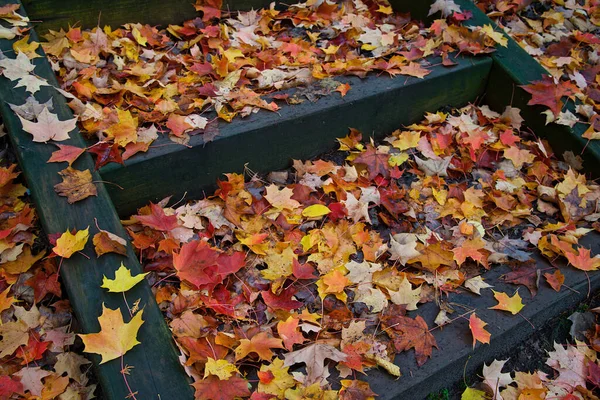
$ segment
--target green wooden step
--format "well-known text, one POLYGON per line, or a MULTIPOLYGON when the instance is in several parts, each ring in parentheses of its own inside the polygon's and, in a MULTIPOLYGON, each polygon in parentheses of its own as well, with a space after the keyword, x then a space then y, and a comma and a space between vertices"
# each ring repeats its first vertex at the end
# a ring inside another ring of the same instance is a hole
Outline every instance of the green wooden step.
MULTIPOLYGON (((189 198, 200 198, 214 189, 216 181, 226 172, 243 172, 246 165, 254 172, 267 172, 289 167, 292 159, 308 159, 336 147, 335 138, 347 136, 349 127, 359 129, 367 137, 381 138, 404 125, 420 121, 425 112, 434 112, 445 106, 461 106, 475 100, 483 94, 491 64, 490 57, 457 57, 455 67, 434 66, 424 79, 402 76, 392 77, 371 75, 364 79, 349 77, 335 79, 350 83, 352 88, 343 98, 336 92, 313 103, 306 101, 301 104, 283 107, 276 113, 262 111, 244 119, 236 118, 230 123, 218 122, 218 136, 211 142, 205 143, 202 135, 192 136, 188 148, 172 143, 165 135, 156 141, 147 153, 136 155, 125 162, 125 166, 113 163, 102 168, 100 172, 104 180, 116 184, 107 187, 120 215, 127 216, 150 201, 157 201, 169 195, 179 199, 185 194, 189 198)), ((437 64, 433 58, 430 63, 437 64)))
MULTIPOLYGON (((44 230, 48 234, 62 233, 68 229, 80 230, 90 226, 90 238, 84 252, 89 259, 78 253, 63 261, 59 274, 83 333, 99 332, 98 318, 102 312, 102 303, 113 309, 121 308, 124 316, 128 313, 121 294, 111 294, 101 287, 103 275, 114 277, 114 271, 123 263, 135 274, 141 273, 141 267, 131 245, 127 245, 127 257, 112 253, 96 258, 93 248, 91 238, 98 231, 95 225, 95 218, 99 227, 122 237, 127 237, 100 175, 93 172, 93 179, 96 183, 98 194, 71 205, 53 191, 53 186, 61 181, 58 172, 66 167, 65 163, 46 163, 56 148, 53 144, 34 143, 30 134, 22 130, 21 123, 8 104, 23 104, 28 96, 23 88, 13 89, 14 83, 0 76, 0 111, 29 188, 44 230)), ((141 344, 135 347, 124 356, 124 363, 133 367, 128 378, 129 384, 138 392, 137 399, 193 399, 193 391, 178 360, 178 353, 172 340, 171 334, 158 307, 148 284, 144 283, 134 287, 126 296, 131 304, 140 298, 144 322, 138 334, 141 344)), ((94 361, 105 399, 120 400, 127 398, 128 391, 121 375, 121 365, 118 359, 98 366, 100 357, 94 355, 90 357, 94 361)), ((71 119, 73 115, 63 96, 50 87, 43 87, 34 97, 42 103, 53 97, 54 109, 60 120, 71 119)), ((46 57, 34 58, 35 73, 53 85, 59 86, 46 57)), ((94 171, 94 162, 90 154, 85 153, 72 165, 77 169, 94 171)), ((71 139, 61 143, 85 148, 85 142, 76 129, 70 133, 71 139)), ((6 55, 13 57, 12 41, 0 40, 0 50, 6 55)), ((16 3, 10 0, 1 0, 0 5, 16 3)), ((36 33, 31 31, 32 40, 38 40, 36 33)), ((18 13, 25 14, 22 7, 18 13)))

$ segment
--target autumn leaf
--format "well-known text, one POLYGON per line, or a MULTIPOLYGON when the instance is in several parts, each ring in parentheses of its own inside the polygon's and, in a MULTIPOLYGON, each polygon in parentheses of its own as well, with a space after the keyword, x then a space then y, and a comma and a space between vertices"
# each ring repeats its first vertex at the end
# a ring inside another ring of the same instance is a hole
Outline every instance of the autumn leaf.
POLYGON ((27 324, 19 320, 15 322, 8 322, 0 325, 0 335, 2 338, 0 341, 0 359, 12 354, 21 346, 27 345, 29 338, 29 328, 27 324))
POLYGON ((552 274, 548 273, 544 273, 544 277, 545 277, 547 282, 556 292, 560 292, 562 284, 563 286, 565 279, 564 273, 563 275, 557 268, 552 274))
POLYGON ((432 71, 423 68, 419 63, 411 62, 410 61, 409 65, 400 67, 400 74, 407 75, 415 77, 422 79, 432 71))
POLYGON ((585 271, 593 271, 597 270, 600 266, 600 255, 597 255, 591 258, 591 250, 583 247, 580 247, 576 249, 578 254, 568 252, 564 254, 567 259, 572 266, 578 269, 585 271))
POLYGON ((227 380, 233 375, 238 372, 237 367, 226 360, 222 359, 216 360, 210 357, 208 357, 207 361, 204 368, 204 378, 207 378, 209 376, 215 376, 222 380, 227 380))
POLYGON ((238 398, 247 397, 250 395, 247 380, 236 376, 231 377, 225 380, 221 380, 218 376, 211 375, 203 379, 195 382, 191 385, 195 388, 195 400, 229 400, 238 398))
POLYGON ((8 285, 4 291, 0 292, 0 313, 1 313, 11 307, 13 303, 17 300, 14 296, 10 295, 9 295, 12 285, 8 285))
POLYGON ((136 215, 132 217, 144 225, 156 230, 163 231, 170 231, 178 226, 177 217, 176 215, 171 215, 167 216, 164 211, 158 204, 150 203, 149 207, 150 209, 150 213, 145 215, 136 215))
POLYGON ((328 376, 328 372, 325 363, 325 359, 329 359, 333 361, 345 361, 347 357, 346 353, 341 352, 334 347, 330 345, 317 342, 309 345, 299 350, 288 353, 284 355, 284 366, 290 366, 301 363, 305 363, 307 374, 305 384, 309 385, 320 381, 328 376))
POLYGON ((58 118, 56 114, 52 114, 45 105, 43 109, 37 116, 37 122, 28 121, 19 115, 18 116, 21 121, 24 131, 32 134, 34 142, 40 142, 44 143, 50 141, 48 140, 60 141, 68 140, 70 138, 69 134, 76 126, 77 118, 61 121, 58 118))
POLYGON ((279 321, 277 325, 277 331, 279 336, 283 341, 285 347, 288 351, 292 351, 294 344, 299 344, 303 343, 307 340, 302 334, 298 328, 299 320, 291 316, 284 321, 279 321))
POLYGON ((84 249, 89 237, 89 227, 85 228, 87 229, 77 231, 74 235, 68 230, 61 234, 61 236, 56 240, 56 245, 53 249, 54 253, 64 258, 69 258, 75 253, 84 249))
POLYGON ((499 302, 496 306, 490 307, 490 309, 494 309, 506 311, 510 312, 515 316, 524 306, 524 305, 520 296, 517 291, 514 296, 510 298, 506 293, 493 291, 495 299, 499 302))
POLYGON ((126 240, 113 233, 100 229, 98 233, 93 236, 93 242, 95 250, 97 257, 111 252, 123 255, 127 255, 127 244, 126 240))
POLYGON ((82 154, 85 152, 85 148, 81 148, 74 146, 57 144, 59 150, 53 152, 47 163, 54 162, 67 162, 70 167, 74 161, 82 154))
POLYGON ((305 208, 302 212, 303 217, 313 218, 317 218, 321 217, 330 213, 331 211, 327 206, 319 204, 315 204, 305 208))
POLYGON ((141 282, 148 273, 144 273, 133 276, 131 275, 131 271, 127 268, 126 268, 122 262, 120 268, 115 271, 115 278, 111 280, 104 276, 103 277, 103 282, 101 286, 102 288, 106 288, 110 292, 118 293, 125 292, 129 290, 138 283, 141 282))
POLYGON ((26 91, 34 94, 39 90, 41 86, 49 86, 47 81, 32 74, 35 67, 31 62, 28 56, 23 52, 19 52, 14 60, 7 57, 0 60, 0 68, 3 68, 3 76, 12 81, 17 81, 15 88, 21 87, 25 87, 26 91))
POLYGON ((128 351, 140 343, 137 339, 137 334, 139 329, 144 322, 142 318, 143 310, 136 313, 129 322, 125 323, 120 309, 113 310, 102 304, 103 311, 98 320, 101 329, 98 333, 82 334, 78 334, 85 346, 84 351, 90 353, 96 353, 101 355, 101 364, 120 357, 127 353, 128 351))
POLYGON ((394 324, 388 328, 387 332, 391 337, 397 352, 405 351, 411 348, 415 348, 415 355, 418 365, 422 366, 432 354, 433 347, 437 348, 437 344, 435 338, 430 332, 426 322, 421 316, 417 315, 415 319, 404 316, 397 316, 394 320, 394 324))
POLYGON ((286 209, 289 210, 294 210, 300 206, 299 202, 291 198, 293 195, 293 191, 290 189, 285 187, 281 189, 276 185, 273 184, 266 187, 266 193, 264 196, 271 205, 276 208, 280 210, 286 209))
POLYGON ((60 196, 67 197, 67 201, 71 204, 84 199, 90 196, 97 196, 97 189, 92 179, 92 175, 89 169, 81 171, 69 167, 59 172, 59 174, 64 181, 55 185, 54 189, 60 196))
POLYGON ((490 343, 491 334, 485 330, 485 326, 488 325, 484 321, 477 317, 475 313, 471 313, 469 320, 469 327, 471 331, 473 338, 473 349, 477 341, 488 344, 490 343))
POLYGON ((235 350, 235 357, 236 361, 241 359, 252 353, 258 354, 259 359, 269 361, 273 358, 274 354, 270 349, 276 348, 280 349, 284 347, 281 339, 270 337, 266 332, 262 331, 252 337, 250 340, 246 339, 240 339, 240 344, 235 350))
POLYGON ((103 166, 111 162, 118 163, 124 165, 118 143, 101 142, 97 144, 88 148, 88 152, 92 153, 96 155, 95 169, 97 170, 103 166))
POLYGON ((362 164, 366 166, 368 173, 369 180, 372 180, 379 175, 383 176, 385 178, 389 177, 389 166, 388 162, 390 155, 381 153, 377 151, 377 150, 373 145, 369 144, 364 152, 362 152, 359 156, 355 158, 354 163, 357 164, 362 164))
POLYGON ((528 85, 519 86, 532 95, 532 99, 526 104, 530 105, 534 105, 538 104, 547 106, 555 116, 558 116, 563 105, 561 98, 564 96, 572 96, 576 94, 578 90, 571 82, 563 81, 556 83, 552 77, 544 76, 541 80, 535 81, 528 85))

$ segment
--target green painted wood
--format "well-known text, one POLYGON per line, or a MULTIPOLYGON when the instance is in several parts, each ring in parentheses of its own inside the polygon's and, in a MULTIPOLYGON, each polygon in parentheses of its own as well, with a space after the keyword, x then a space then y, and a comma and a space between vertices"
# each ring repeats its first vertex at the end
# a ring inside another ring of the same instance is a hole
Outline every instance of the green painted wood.
MULTIPOLYGON (((246 164, 254 172, 267 172, 289 167, 292 159, 309 159, 335 147, 335 138, 346 136, 350 127, 362 130, 364 137, 371 136, 381 138, 404 125, 419 121, 426 111, 433 112, 444 106, 460 106, 474 100, 482 94, 491 65, 490 58, 459 57, 455 67, 436 66, 424 80, 402 76, 394 78, 371 75, 364 79, 349 77, 336 79, 349 82, 352 88, 343 99, 337 92, 314 103, 307 101, 299 105, 283 106, 277 114, 263 111, 243 119, 237 117, 232 123, 218 122, 219 134, 213 142, 205 143, 202 135, 192 136, 189 148, 175 144, 166 137, 160 137, 147 153, 137 155, 126 161, 126 165, 111 164, 99 170, 104 180, 118 184, 123 190, 113 185, 107 187, 120 215, 127 216, 149 201, 157 201, 172 194, 177 200, 185 195, 189 198, 200 198, 214 189, 216 181, 226 172, 243 172, 246 164)), ((435 64, 438 60, 429 60, 435 64)))
MULTIPOLYGON (((508 105, 519 108, 527 126, 533 130, 539 136, 548 140, 556 154, 560 157, 564 151, 573 151, 576 155, 581 154, 584 159, 584 169, 594 177, 600 177, 600 143, 593 141, 589 141, 581 136, 589 126, 578 122, 573 128, 553 123, 545 125, 545 116, 541 113, 548 108, 539 105, 531 106, 526 105, 532 96, 519 87, 540 79, 545 75, 550 75, 535 59, 519 46, 517 42, 505 34, 508 39, 508 47, 497 46, 497 51, 492 56, 494 63, 489 77, 483 104, 487 104, 499 111, 508 105)), ((491 24, 498 31, 503 31, 469 0, 456 0, 463 10, 470 10, 473 14, 473 18, 468 21, 469 25, 482 25, 491 24)), ((575 104, 570 100, 564 108, 575 112, 575 104)))
MULTIPOLYGON (((87 333, 99 331, 98 317, 101 313, 103 303, 113 309, 120 307, 124 316, 128 313, 121 294, 110 294, 101 287, 103 274, 114 278, 114 272, 122 262, 136 274, 142 271, 132 247, 128 245, 127 257, 111 254, 96 258, 91 238, 98 231, 93 220, 97 219, 99 226, 122 237, 127 237, 99 174, 93 172, 93 180, 97 181, 98 195, 70 205, 53 191, 53 186, 60 182, 59 171, 66 167, 65 163, 45 163, 56 148, 53 144, 34 143, 30 134, 23 131, 19 120, 9 107, 8 103, 23 104, 27 96, 23 88, 12 89, 16 84, 0 76, 0 111, 29 188, 44 230, 47 234, 61 233, 69 229, 84 229, 90 227, 90 239, 84 251, 89 259, 79 254, 63 261, 60 273, 65 288, 83 332, 87 333)), ((149 285, 144 281, 125 294, 131 305, 139 298, 142 309, 144 322, 138 334, 141 344, 135 347, 124 356, 124 362, 132 368, 128 380, 138 400, 155 399, 193 399, 193 391, 178 360, 178 353, 172 341, 171 334, 155 301, 149 285)), ((120 360, 114 360, 99 366, 100 357, 92 356, 103 391, 105 399, 124 400, 128 393, 121 374, 120 360)), ((53 97, 54 110, 62 121, 74 117, 63 97, 50 87, 45 87, 36 94, 37 100, 43 102, 53 97)), ((50 66, 45 57, 34 59, 36 74, 56 86, 56 80, 50 66)), ((73 166, 80 170, 89 169, 94 170, 94 163, 90 154, 83 154, 73 166)), ((70 133, 71 139, 61 143, 82 147, 87 146, 77 129, 70 133)), ((14 57, 11 40, 0 40, 0 50, 9 57, 14 57)), ((0 5, 10 4, 15 0, 1 0, 0 5)), ((36 33, 32 30, 32 39, 37 40, 36 33)))
MULTIPOLYGON (((108 25, 115 27, 126 23, 137 22, 166 27, 169 24, 178 24, 201 15, 193 8, 194 0, 173 0, 166 2, 162 0, 57 0, 24 0, 23 3, 26 8, 31 19, 35 24, 37 32, 42 35, 50 29, 57 30, 77 24, 85 28, 108 25)), ((241 10, 257 9, 270 6, 271 0, 225 0, 222 9, 241 10)))

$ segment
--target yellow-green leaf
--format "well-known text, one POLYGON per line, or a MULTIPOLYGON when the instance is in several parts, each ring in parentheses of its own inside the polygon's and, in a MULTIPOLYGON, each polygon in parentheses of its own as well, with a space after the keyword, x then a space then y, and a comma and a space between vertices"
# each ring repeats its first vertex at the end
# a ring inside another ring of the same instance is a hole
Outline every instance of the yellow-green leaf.
POLYGON ((115 279, 108 279, 105 275, 103 278, 103 283, 101 287, 108 289, 109 292, 113 292, 118 293, 125 292, 129 290, 138 283, 141 282, 148 273, 144 273, 132 276, 131 271, 127 268, 126 268, 122 262, 120 267, 115 273, 115 279))
POLYGON ((302 215, 305 217, 311 218, 315 218, 323 216, 329 214, 331 211, 327 206, 319 204, 316 204, 309 206, 302 211, 302 215))

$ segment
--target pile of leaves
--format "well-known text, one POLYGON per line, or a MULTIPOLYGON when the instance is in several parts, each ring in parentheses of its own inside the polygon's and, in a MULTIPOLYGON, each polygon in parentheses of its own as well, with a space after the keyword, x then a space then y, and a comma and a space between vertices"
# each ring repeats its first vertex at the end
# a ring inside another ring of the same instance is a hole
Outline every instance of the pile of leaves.
POLYGON ((27 190, 19 181, 19 172, 16 164, 8 162, 6 157, 7 151, 3 149, 0 161, 0 399, 56 399, 65 400, 94 398, 95 384, 91 384, 90 361, 81 355, 81 348, 75 344, 75 335, 72 331, 77 324, 68 301, 63 295, 60 284, 57 258, 45 257, 48 252, 37 223, 35 211, 27 200, 27 190))
POLYGON ((564 281, 563 267, 595 272, 600 266, 600 258, 578 244, 580 238, 598 226, 600 187, 576 171, 581 168, 581 158, 566 152, 564 162, 556 158, 547 144, 522 128, 518 109, 508 107, 501 115, 484 106, 471 105, 448 113, 427 114, 422 122, 397 131, 380 145, 362 141, 362 135, 355 130, 339 141, 341 150, 329 160, 295 161, 293 170, 271 173, 265 181, 254 175, 247 181, 239 174, 227 174, 213 196, 176 207, 167 207, 168 200, 148 205, 124 222, 144 264, 158 301, 181 349, 186 370, 195 381, 196 399, 208 399, 226 389, 229 396, 250 397, 249 382, 255 398, 300 398, 317 394, 326 398, 350 398, 374 396, 366 382, 355 379, 356 374, 378 366, 398 377, 402 371, 393 362, 395 354, 413 349, 418 366, 424 364, 436 349, 435 327, 418 315, 419 304, 433 302, 440 307, 435 323, 438 327, 463 318, 470 321, 464 332, 476 342, 489 343, 490 335, 475 309, 454 311, 449 294, 467 290, 479 295, 494 296, 499 303, 492 308, 517 315, 524 306, 519 293, 481 291, 491 286, 480 275, 502 262, 512 268, 503 281, 526 286, 534 296, 539 286, 533 252, 544 254, 557 267, 542 274, 547 285, 559 292, 564 281), (334 363, 341 378, 341 390, 332 389, 326 359, 334 363))
MULTIPOLYGON (((112 154, 112 159, 99 162, 121 162, 139 151, 146 151, 161 131, 178 143, 187 143, 190 135, 203 134, 206 142, 218 135, 218 124, 209 123, 218 120, 230 121, 236 116, 245 117, 260 110, 277 111, 280 107, 276 102, 298 103, 337 91, 343 97, 351 88, 349 84, 335 81, 331 77, 342 75, 366 76, 371 71, 422 78, 431 72, 427 67, 433 62, 452 66, 451 51, 477 55, 492 52, 499 34, 489 29, 463 27, 458 23, 466 17, 443 4, 432 7, 432 13, 455 14, 449 23, 441 20, 429 27, 396 12, 383 0, 315 1, 248 12, 226 12, 220 10, 221 0, 205 0, 195 4, 201 16, 180 25, 170 25, 164 29, 142 24, 127 24, 118 28, 105 27, 86 30, 76 27, 43 35, 47 42, 41 44, 59 79, 62 93, 70 99, 70 106, 77 115, 79 128, 88 136, 97 136, 104 154, 112 154), (302 86, 294 95, 280 90, 302 86)), ((25 36, 13 45, 20 57, 36 57, 37 44, 25 36)), ((56 135, 53 140, 65 140, 56 135)))
POLYGON ((524 87, 533 97, 529 104, 540 104, 548 107, 546 114, 547 124, 552 122, 572 127, 577 123, 589 125, 583 136, 590 140, 600 139, 600 82, 598 78, 600 71, 600 2, 593 0, 576 1, 546 0, 541 1, 521 0, 516 1, 498 0, 479 0, 477 4, 549 72, 550 76, 524 87), (574 113, 567 109, 561 98, 565 96, 578 102, 574 113))
MULTIPOLYGON (((479 400, 494 399, 498 400, 543 399, 564 399, 568 400, 587 399, 591 400, 598 399, 597 391, 600 386, 600 369, 598 357, 600 332, 600 325, 595 324, 591 329, 578 332, 577 316, 581 315, 593 321, 598 318, 590 312, 573 314, 569 319, 574 322, 571 328, 572 343, 561 344, 554 342, 553 351, 548 351, 547 358, 545 362, 550 369, 547 373, 541 370, 530 372, 516 371, 502 372, 508 360, 495 360, 488 365, 483 366, 482 376, 483 380, 473 387, 469 387, 462 393, 462 400, 479 400)), ((597 308, 592 311, 598 312, 597 308)))

